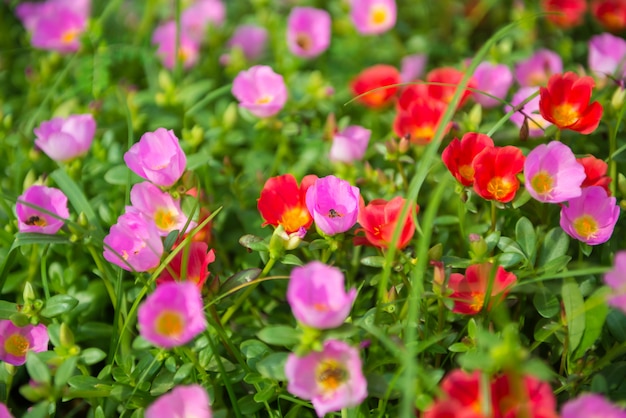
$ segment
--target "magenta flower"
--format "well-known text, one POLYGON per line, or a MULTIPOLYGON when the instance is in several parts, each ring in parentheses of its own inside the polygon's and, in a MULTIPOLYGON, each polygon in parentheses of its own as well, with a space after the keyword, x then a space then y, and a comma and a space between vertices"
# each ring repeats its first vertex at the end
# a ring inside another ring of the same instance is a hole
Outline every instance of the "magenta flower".
POLYGON ((313 261, 301 267, 295 267, 291 272, 286 296, 295 318, 302 324, 309 327, 320 329, 326 329, 335 328, 343 324, 349 314, 356 296, 356 289, 352 288, 347 294, 344 287, 344 276, 339 268, 328 266, 318 261, 313 261))
POLYGON ((172 130, 168 130, 160 128, 155 131, 146 133, 141 137, 139 142, 133 145, 124 156, 124 161, 131 170, 143 178, 161 187, 169 187, 175 184, 179 180, 186 168, 186 157, 180 146, 178 138, 174 134, 172 130))
POLYGON ((583 188, 581 196, 568 201, 567 206, 563 206, 561 210, 560 221, 560 225, 567 234, 576 239, 591 245, 596 245, 604 243, 611 237, 615 225, 620 215, 620 209, 616 202, 616 198, 608 196, 606 191, 601 186, 590 186, 592 187, 583 188))
POLYGON ((626 313, 626 251, 623 250, 615 254, 614 265, 613 269, 605 274, 604 281, 613 291, 607 300, 609 305, 621 310, 626 313))
POLYGON ((288 380, 288 391, 292 394, 311 401, 318 416, 323 417, 326 413, 340 410, 344 408, 356 406, 363 402, 367 396, 367 383, 362 372, 362 366, 358 350, 341 341, 335 340, 326 340, 322 352, 312 352, 303 357, 299 357, 293 353, 289 355, 285 367, 285 374, 288 380))
POLYGON ((309 212, 312 216, 317 228, 326 235, 333 235, 347 231, 356 223, 358 214, 360 193, 359 188, 350 185, 350 183, 331 175, 323 178, 318 178, 308 189, 306 193, 306 205, 309 212))
POLYGON ((591 37, 589 43, 589 48, 588 61, 589 69, 602 79, 607 76, 613 76, 620 79, 626 77, 626 41, 621 37, 615 36, 609 33, 605 33, 591 37))
POLYGON ((49 339, 46 326, 42 324, 34 325, 29 324, 23 327, 17 327, 9 320, 0 320, 0 360, 18 367, 26 362, 26 355, 28 351, 39 352, 47 351, 49 339))
POLYGON ((337 133, 333 137, 333 142, 331 147, 329 156, 331 161, 338 161, 347 163, 351 163, 362 159, 367 149, 371 134, 371 130, 356 125, 352 125, 337 133))
POLYGON ((401 62, 400 79, 402 83, 407 83, 419 79, 423 74, 426 66, 427 60, 427 56, 423 54, 412 54, 404 57, 401 62))
MULTIPOLYGON (((524 113, 530 117, 527 122, 529 130, 529 137, 541 137, 544 133, 543 129, 544 129, 552 124, 544 119, 540 113, 539 106, 540 97, 537 95, 523 106, 524 113)), ((513 106, 517 106, 533 94, 538 91, 538 87, 522 87, 512 96, 511 103, 513 106)), ((521 128, 525 119, 525 115, 518 111, 513 114, 510 118, 511 122, 521 128)), ((513 109, 508 105, 504 107, 507 113, 513 109)))
POLYGON ((575 399, 565 402, 561 411, 561 418, 589 418, 593 417, 612 418, 626 418, 626 410, 625 410, 610 402, 600 395, 591 393, 586 393, 575 399))
POLYGON ((59 189, 40 185, 32 185, 23 194, 18 197, 16 205, 16 212, 18 223, 18 230, 21 232, 30 232, 46 234, 55 234, 64 224, 64 219, 69 218, 68 200, 64 193, 59 189), (51 213, 42 212, 44 210, 51 213))
POLYGON ((547 85, 548 79, 554 74, 563 72, 563 66, 561 57, 554 52, 546 49, 539 49, 535 54, 526 60, 519 62, 515 68, 515 78, 520 85, 526 87, 543 86, 547 85))
POLYGON ((324 52, 330 45, 331 31, 331 17, 325 10, 308 7, 294 7, 288 17, 287 30, 287 42, 290 52, 298 56, 305 58, 312 58, 317 56, 324 52))
POLYGON ((117 223, 111 227, 109 233, 104 239, 104 259, 128 271, 145 272, 158 266, 164 250, 162 242, 155 224, 133 207, 127 207, 126 212, 117 219, 117 223))
POLYGON ((189 281, 179 282, 175 281, 161 284, 155 290, 140 306, 138 310, 138 323, 140 335, 145 339, 156 346, 168 349, 186 344, 206 329, 207 323, 204 314, 202 298, 199 290, 194 283, 189 281))
POLYGON ((482 62, 476 69, 474 73, 474 77, 477 83, 476 88, 477 91, 472 92, 472 96, 483 108, 491 108, 499 105, 501 101, 481 93, 481 91, 501 99, 505 98, 513 82, 513 76, 511 71, 507 65, 501 64, 493 64, 489 62, 482 62))
POLYGON ((184 418, 188 417, 199 418, 212 418, 212 412, 210 407, 208 394, 204 388, 196 383, 188 386, 177 386, 170 392, 161 396, 146 409, 145 418, 179 417, 184 418))
POLYGON ((0 402, 0 418, 14 418, 13 416, 6 405, 0 402))
MULTIPOLYGON (((170 194, 162 191, 156 186, 149 182, 143 182, 134 185, 130 193, 130 199, 133 206, 148 218, 153 220, 161 236, 166 236, 171 232, 175 230, 182 231, 187 223, 188 218, 183 212, 180 206, 180 200, 174 200, 170 194)), ((195 222, 190 222, 188 229, 195 227, 195 222)))
POLYGON ((380 34, 393 28, 396 22, 396 4, 395 0, 351 0, 351 7, 350 16, 358 32, 365 35, 369 35, 380 34))
MULTIPOLYGON (((155 28, 151 42, 158 46, 157 53, 166 69, 173 69, 176 64, 176 21, 169 21, 155 28)), ((199 56, 199 44, 184 31, 180 31, 180 43, 178 51, 178 58, 182 62, 182 66, 187 69, 193 66, 197 63, 199 56)))
POLYGON ((181 13, 181 28, 190 39, 197 43, 202 43, 206 36, 208 25, 222 26, 225 20, 226 10, 225 6, 221 0, 197 0, 181 13))
POLYGON ((239 102, 239 106, 244 108, 251 112, 255 116, 263 118, 273 116, 281 110, 287 101, 287 89, 282 76, 274 72, 271 67, 258 65, 252 67, 246 71, 241 71, 235 78, 233 82, 232 93, 239 102))
POLYGON ((79 115, 71 115, 66 118, 62 118, 58 117, 41 123, 39 127, 35 128, 34 132, 36 136, 35 145, 45 152, 50 158, 56 161, 64 162, 86 154, 90 147, 94 137, 96 126, 96 122, 91 114, 81 114, 79 115))
POLYGON ((567 145, 557 141, 552 141, 547 144, 540 144, 529 153, 524 163, 525 188, 533 198, 542 202, 553 203, 559 203, 580 196, 582 192, 581 185, 586 177, 584 168, 576 159, 575 155, 567 145))
MULTIPOLYGON (((265 28, 255 25, 245 24, 237 27, 233 35, 227 43, 227 47, 231 50, 239 47, 247 61, 253 61, 259 58, 263 54, 268 37, 268 32, 265 28)), ((230 61, 230 53, 221 55, 220 62, 223 65, 228 65, 230 61)))

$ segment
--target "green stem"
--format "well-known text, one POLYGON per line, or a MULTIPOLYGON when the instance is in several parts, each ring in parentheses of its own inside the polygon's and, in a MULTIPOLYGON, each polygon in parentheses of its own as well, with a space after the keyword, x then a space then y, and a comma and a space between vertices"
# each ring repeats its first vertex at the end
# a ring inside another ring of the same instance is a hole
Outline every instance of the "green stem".
POLYGON ((609 128, 609 155, 610 157, 608 162, 609 166, 609 175, 612 180, 609 186, 610 186, 611 194, 615 197, 617 190, 617 185, 618 181, 617 172, 617 162, 614 157, 617 147, 617 132, 619 127, 616 123, 615 129, 609 128))
POLYGON ((206 334, 208 339, 209 344, 214 357, 225 387, 232 404, 233 411, 237 417, 242 417, 241 411, 239 409, 238 400, 237 396, 234 392, 229 378, 227 373, 224 368, 223 364, 219 355, 218 354, 216 346, 211 335, 207 332, 206 334))
POLYGON ((45 245, 43 249, 41 258, 40 267, 40 272, 42 284, 43 289, 46 301, 50 299, 50 295, 48 279, 47 268, 47 256, 49 245, 45 245))
POLYGON ((493 199, 491 202, 491 223, 490 227, 489 232, 493 232, 496 230, 497 222, 497 208, 496 203, 493 199))

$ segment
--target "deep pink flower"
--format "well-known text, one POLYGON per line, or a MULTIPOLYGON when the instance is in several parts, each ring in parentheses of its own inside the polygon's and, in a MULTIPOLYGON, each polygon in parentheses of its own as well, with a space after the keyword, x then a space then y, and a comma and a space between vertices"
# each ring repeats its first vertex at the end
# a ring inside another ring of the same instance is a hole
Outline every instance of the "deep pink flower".
POLYGON ((127 207, 126 212, 117 219, 117 223, 111 227, 109 233, 104 239, 104 259, 126 270, 141 272, 148 271, 158 266, 164 250, 162 242, 155 224, 133 207, 127 207))
POLYGON ((567 206, 563 206, 561 210, 560 221, 560 225, 567 234, 576 239, 591 245, 597 245, 608 241, 612 234, 620 214, 620 208, 616 203, 616 198, 608 196, 606 191, 601 186, 592 186, 583 189, 582 193, 579 197, 572 199, 567 202, 567 206))
POLYGON ((518 63, 515 67, 515 78, 520 85, 525 87, 530 86, 546 86, 551 75, 563 72, 563 66, 561 56, 554 52, 546 49, 539 49, 529 58, 518 63))
POLYGON ((367 396, 367 383, 362 372, 362 365, 358 350, 341 341, 335 340, 326 340, 322 352, 311 352, 305 356, 299 357, 293 353, 289 355, 285 367, 285 372, 288 382, 288 391, 292 394, 311 401, 318 416, 323 417, 326 413, 359 405, 367 396))
POLYGON ((367 149, 371 134, 371 130, 362 127, 357 125, 352 125, 339 132, 335 133, 330 151, 329 157, 331 161, 339 161, 347 163, 351 163, 362 159, 367 149))
POLYGON ((309 327, 320 329, 328 329, 338 327, 343 324, 349 314, 356 296, 356 289, 352 288, 347 294, 344 287, 344 275, 338 268, 326 265, 318 261, 313 261, 301 267, 295 267, 291 272, 286 297, 295 318, 302 324, 309 327))
POLYGON ((615 254, 613 269, 605 274, 604 281, 612 290, 612 292, 608 299, 608 303, 609 305, 621 310, 626 313, 626 250, 622 250, 615 254))
POLYGON ((226 10, 225 6, 221 0, 196 0, 191 5, 182 12, 181 17, 181 28, 189 38, 198 43, 202 43, 206 36, 207 28, 210 24, 217 26, 222 26, 225 20, 226 10))
POLYGON ((184 31, 180 30, 180 43, 178 51, 178 58, 176 55, 176 22, 172 20, 165 23, 159 26, 155 29, 151 40, 152 44, 158 46, 157 53, 165 67, 172 70, 176 64, 177 58, 182 62, 182 66, 187 69, 193 66, 197 63, 199 56, 199 44, 184 31))
POLYGON ((146 299, 139 307, 137 316, 140 335, 145 339, 156 346, 168 349, 186 344, 206 329, 207 323, 205 316, 201 294, 195 283, 189 281, 179 282, 175 281, 162 284, 151 294, 146 299))
POLYGON ((290 52, 298 56, 305 58, 313 58, 324 52, 330 46, 331 32, 331 19, 330 15, 327 11, 310 7, 294 7, 288 17, 287 28, 287 42, 290 52))
POLYGON ((547 144, 540 144, 529 153, 525 160, 524 167, 525 188, 533 198, 542 202, 553 203, 559 203, 580 196, 582 192, 581 185, 586 176, 584 167, 577 161, 575 155, 568 146, 558 141, 552 141, 547 144))
POLYGON ((175 184, 182 175, 186 167, 186 157, 179 143, 178 139, 174 134, 172 130, 167 130, 162 127, 153 132, 148 132, 143 135, 138 143, 134 144, 124 156, 124 161, 131 170, 143 178, 159 186, 165 187, 169 187, 175 184))
POLYGON ((308 211, 312 215, 317 228, 326 235, 333 235, 345 232, 355 225, 358 216, 360 191, 358 187, 351 186, 349 182, 331 175, 326 177, 317 179, 313 184, 306 192, 306 203, 308 211))
MULTIPOLYGON (((231 51, 236 48, 240 49, 247 61, 255 61, 262 55, 266 45, 268 37, 268 31, 263 27, 250 24, 245 24, 237 27, 233 35, 227 43, 227 47, 231 51)), ((220 63, 227 66, 230 61, 230 52, 220 56, 220 63)))
POLYGON ((0 418, 14 418, 13 416, 6 405, 0 402, 0 418))
POLYGON ((610 402, 601 395, 592 393, 586 393, 572 400, 566 401, 561 410, 561 418, 589 418, 593 417, 612 418, 626 418, 626 410, 625 410, 610 402))
POLYGON ((56 161, 64 162, 86 154, 90 147, 94 137, 96 126, 96 122, 91 114, 81 114, 79 115, 71 115, 66 118, 57 117, 50 120, 42 122, 34 131, 36 136, 35 145, 46 153, 47 156, 56 161))
POLYGON ((384 33, 394 27, 397 15, 396 4, 395 0, 351 0, 351 7, 350 16, 358 32, 365 35, 372 35, 384 33))
POLYGON ((287 100, 288 92, 282 75, 275 73, 270 66, 257 65, 252 67, 246 71, 241 71, 235 78, 233 82, 232 93, 239 102, 239 106, 245 108, 257 117, 265 118, 277 114, 284 106, 287 100))
POLYGON ((26 361, 26 355, 28 351, 39 352, 47 351, 49 339, 46 326, 42 324, 34 325, 29 324, 23 327, 17 327, 9 320, 0 320, 0 360, 15 366, 23 365, 26 361))
POLYGON ((501 101, 481 93, 481 91, 501 99, 505 98, 513 82, 513 76, 511 71, 507 65, 501 64, 493 64, 489 62, 483 62, 475 69, 474 76, 476 83, 475 91, 471 94, 475 101, 485 108, 491 108, 499 105, 501 101))
POLYGON ((402 83, 408 83, 416 80, 423 76, 427 61, 427 55, 423 54, 413 54, 404 57, 401 62, 400 73, 400 79, 402 83))
POLYGON ((589 47, 588 62, 589 68, 598 78, 604 78, 607 76, 612 76, 620 79, 626 77, 626 41, 621 37, 615 36, 609 33, 604 33, 590 38, 589 47))
MULTIPOLYGON (((153 220, 161 236, 166 236, 171 232, 175 230, 182 231, 187 224, 188 218, 183 212, 180 206, 180 199, 175 200, 169 193, 163 192, 156 186, 149 182, 144 182, 133 185, 130 194, 130 199, 133 206, 148 218, 153 220)), ((197 223, 190 221, 187 230, 192 229, 197 223)))
POLYGON ((453 312, 471 315, 478 314, 484 307, 487 292, 490 288, 490 294, 489 305, 485 308, 490 309, 494 306, 503 301, 510 289, 517 281, 515 274, 506 271, 502 266, 498 266, 494 274, 494 265, 486 262, 479 264, 472 264, 466 270, 465 276, 459 273, 454 273, 450 275, 448 286, 454 292, 449 296, 454 302, 453 312), (490 286, 491 279, 493 281, 490 286))
MULTIPOLYGON (((525 104, 522 109, 524 114, 518 111, 513 114, 510 118, 511 122, 521 128, 527 115, 531 118, 527 120, 530 137, 541 137, 544 133, 544 129, 552 124, 543 118, 539 109, 540 96, 537 95, 525 104)), ((536 87, 522 87, 514 94, 511 100, 511 105, 517 106, 540 89, 536 87)), ((506 104, 505 109, 507 113, 511 111, 512 107, 506 104)))
POLYGON ((212 418, 212 413, 207 392, 203 387, 197 384, 193 384, 188 386, 177 386, 170 392, 162 395, 147 408, 145 412, 145 418, 179 417, 182 418, 212 418))
POLYGON ((59 189, 40 185, 33 185, 26 190, 23 194, 19 196, 16 205, 16 212, 18 223, 18 228, 20 232, 30 232, 46 234, 54 234, 64 225, 64 219, 69 218, 68 200, 64 193, 59 189), (56 217, 41 211, 44 210, 56 215, 56 217), (34 207, 25 204, 26 203, 36 206, 34 207))

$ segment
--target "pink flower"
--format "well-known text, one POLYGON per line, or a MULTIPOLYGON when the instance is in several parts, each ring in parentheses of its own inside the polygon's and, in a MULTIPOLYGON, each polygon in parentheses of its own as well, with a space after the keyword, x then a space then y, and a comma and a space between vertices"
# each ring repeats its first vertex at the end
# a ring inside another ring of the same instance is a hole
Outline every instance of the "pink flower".
POLYGON ((427 56, 423 54, 412 54, 404 57, 401 62, 400 79, 402 83, 408 83, 412 81, 416 80, 422 76, 427 62, 427 56))
POLYGON ((335 340, 326 340, 322 352, 312 352, 303 357, 299 357, 293 353, 289 355, 285 367, 285 374, 288 380, 288 391, 292 394, 311 401, 318 416, 322 417, 327 413, 358 405, 367 397, 367 383, 362 372, 362 366, 358 350, 341 341, 335 340))
MULTIPOLYGON (((521 128, 524 123, 526 116, 524 115, 528 115, 530 119, 527 120, 530 137, 541 137, 544 133, 544 129, 552 124, 543 118, 539 109, 540 96, 537 95, 522 107, 524 114, 519 111, 515 112, 510 118, 510 121, 521 128)), ((538 91, 538 87, 522 87, 514 94, 511 100, 511 105, 517 106, 533 94, 538 91)), ((507 113, 511 111, 512 107, 506 104, 505 109, 507 113)))
POLYGON ((584 167, 576 159, 575 155, 567 145, 557 141, 552 141, 547 144, 540 144, 528 154, 524 164, 524 170, 525 186, 530 195, 538 201, 550 203, 559 203, 580 196, 582 192, 581 185, 586 177, 584 167))
POLYGON ((365 35, 369 35, 380 34, 389 30, 395 26, 397 13, 395 0, 351 0, 351 7, 350 16, 358 32, 365 35))
POLYGON ((148 219, 136 209, 132 207, 127 207, 126 212, 117 219, 117 223, 111 227, 109 233, 103 240, 105 245, 103 255, 106 260, 126 270, 141 272, 148 271, 158 266, 164 249, 162 242, 155 224, 148 219))
POLYGON ((143 178, 150 181, 158 186, 165 187, 170 187, 176 183, 182 175, 186 167, 186 157, 180 146, 178 138, 174 134, 172 130, 168 130, 160 128, 155 131, 146 133, 141 137, 139 142, 133 145, 124 156, 124 161, 131 170, 143 178))
POLYGON ((47 351, 49 339, 46 326, 42 324, 34 325, 27 325, 23 327, 17 327, 9 320, 0 320, 0 360, 15 366, 23 365, 26 361, 26 355, 28 351, 39 352, 47 351))
POLYGON ((566 402, 563 405, 561 412, 561 418, 589 418, 593 417, 612 418, 626 418, 626 410, 625 410, 610 402, 600 395, 592 393, 585 393, 577 398, 566 402))
POLYGON ((612 76, 620 79, 626 77, 626 41, 622 37, 618 37, 608 33, 604 33, 592 37, 589 42, 589 47, 588 62, 589 68, 593 73, 600 78, 604 78, 607 76, 612 76))
POLYGON ((331 175, 326 177, 317 179, 308 189, 306 193, 306 205, 309 212, 312 215, 317 228, 326 235, 333 235, 345 232, 354 226, 357 220, 359 208, 359 201, 360 193, 359 188, 350 185, 350 183, 331 175))
POLYGON ((343 324, 349 314, 356 296, 356 289, 352 288, 347 294, 344 287, 344 276, 339 268, 328 266, 318 261, 313 261, 301 267, 295 267, 291 272, 287 292, 287 300, 296 319, 302 324, 309 327, 320 329, 326 329, 335 328, 343 324))
POLYGON ((490 108, 500 105, 500 101, 481 93, 481 91, 501 99, 505 98, 513 82, 513 76, 509 67, 503 64, 493 64, 489 62, 482 62, 476 69, 474 73, 474 77, 477 83, 476 87, 476 91, 472 92, 472 96, 483 108, 490 108))
POLYGON ((13 416, 6 405, 0 402, 0 418, 14 418, 13 416))
POLYGON ((567 234, 576 239, 591 245, 596 245, 604 243, 611 237, 615 225, 620 215, 620 209, 616 202, 616 198, 608 196, 606 191, 601 186, 592 186, 583 189, 581 196, 568 201, 567 206, 563 206, 561 210, 560 221, 560 225, 567 234))
POLYGON ((520 85, 525 87, 530 86, 546 86, 551 75, 563 72, 563 66, 561 57, 554 52, 546 49, 539 49, 534 55, 527 59, 518 63, 515 68, 515 78, 520 85))
POLYGON ((176 55, 176 21, 169 21, 155 28, 151 41, 153 45, 158 45, 157 54, 166 68, 171 69, 175 67, 177 58, 181 61, 184 68, 187 69, 193 66, 197 63, 199 56, 199 44, 184 31, 180 30, 180 43, 178 51, 178 58, 176 55))
POLYGON ((55 188, 38 185, 33 185, 26 190, 23 194, 19 196, 16 205, 16 213, 18 221, 18 228, 20 232, 30 232, 46 234, 55 234, 64 224, 64 219, 69 218, 69 212, 67 204, 68 200, 64 193, 60 190, 55 188), (56 216, 43 212, 42 210, 50 212, 56 216))
POLYGON ((225 6, 221 0, 197 0, 181 13, 181 28, 190 39, 197 43, 202 43, 206 35, 207 27, 211 24, 218 26, 222 26, 225 20, 226 10, 225 6))
POLYGON ((294 7, 288 17, 287 28, 287 42, 290 52, 298 56, 305 58, 313 58, 324 52, 330 46, 331 30, 331 17, 327 11, 310 7, 294 7))
POLYGON ((34 132, 36 136, 35 145, 45 152, 50 158, 56 161, 64 162, 86 154, 90 147, 94 137, 96 126, 96 122, 91 114, 82 114, 80 115, 71 115, 66 118, 62 118, 58 117, 41 123, 39 127, 35 128, 34 132))
POLYGON ((239 106, 248 110, 254 115, 258 117, 264 118, 272 116, 278 113, 286 103, 288 94, 287 89, 282 76, 274 72, 271 67, 267 66, 258 65, 252 67, 246 71, 241 71, 235 78, 233 82, 232 93, 239 102, 239 106))
MULTIPOLYGON (((180 206, 180 200, 174 200, 170 194, 162 191, 156 186, 149 182, 144 182, 133 185, 130 194, 130 199, 133 206, 148 218, 153 220, 161 236, 166 236, 171 232, 175 230, 182 231, 187 224, 188 218, 183 212, 180 206)), ((191 229, 196 225, 195 222, 190 222, 187 229, 191 229)))
MULTIPOLYGON (((227 46, 231 51, 236 48, 240 48, 247 61, 253 61, 259 58, 263 54, 268 37, 268 31, 262 27, 248 24, 244 24, 237 27, 233 35, 227 43, 227 46)), ((230 53, 220 56, 220 63, 227 66, 230 61, 230 53)))
POLYGON ((331 161, 338 161, 347 163, 351 163, 362 159, 367 149, 367 148, 372 131, 357 125, 352 125, 337 133, 333 137, 333 142, 330 151, 329 157, 331 161))
POLYGON ((205 389, 196 383, 188 386, 177 386, 170 392, 161 396, 146 409, 145 418, 179 417, 212 418, 212 412, 209 403, 209 398, 205 389))
POLYGON ((145 339, 156 346, 168 349, 186 344, 206 329, 207 323, 204 315, 203 304, 200 292, 193 282, 186 281, 184 282, 170 282, 160 285, 140 306, 138 310, 138 323, 140 335, 145 339))
POLYGON ((623 250, 615 254, 613 269, 605 274, 604 281, 613 291, 608 299, 608 303, 609 305, 621 310, 626 313, 626 250, 623 250))

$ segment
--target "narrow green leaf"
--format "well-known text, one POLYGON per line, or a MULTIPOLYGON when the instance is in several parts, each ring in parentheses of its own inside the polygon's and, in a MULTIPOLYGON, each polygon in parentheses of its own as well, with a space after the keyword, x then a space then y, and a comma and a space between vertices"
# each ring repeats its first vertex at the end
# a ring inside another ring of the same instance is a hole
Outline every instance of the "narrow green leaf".
POLYGON ((16 239, 13 246, 17 247, 25 245, 38 244, 71 244, 71 242, 67 236, 33 233, 16 233, 16 239))
POLYGON ((276 393, 276 387, 272 384, 266 384, 265 387, 255 394, 253 398, 256 402, 266 402, 270 400, 276 393))
POLYGON ((57 169, 49 175, 64 193, 74 208, 79 213, 84 213, 92 226, 94 226, 101 231, 101 227, 99 223, 99 220, 89 202, 79 187, 67 174, 63 169, 57 169))
POLYGON ((227 279, 221 284, 220 289, 220 294, 226 294, 232 291, 237 288, 253 281, 258 278, 261 273, 261 269, 257 268, 252 268, 250 269, 243 270, 235 274, 227 279))
POLYGON ((49 416, 49 412, 48 412, 50 404, 46 400, 38 403, 34 406, 28 409, 28 411, 21 417, 26 418, 45 418, 49 416))
POLYGON ((500 250, 506 253, 516 253, 521 255, 526 259, 526 255, 518 243, 514 240, 508 237, 502 236, 499 240, 497 245, 500 250))
POLYGON ((54 379, 54 383, 55 387, 60 388, 64 387, 68 381, 73 375, 78 361, 77 357, 73 356, 73 357, 66 358, 56 370, 54 379))
POLYGON ((568 332, 569 340, 568 349, 569 353, 573 353, 580 343, 582 339, 585 329, 585 313, 584 300, 578 284, 573 278, 566 278, 562 286, 562 297, 565 310, 568 332))
POLYGON ((621 343, 626 342, 626 315, 620 311, 616 310, 611 310, 607 316, 606 320, 607 326, 610 332, 617 341, 621 343))
POLYGON ((304 263, 296 255, 292 254, 286 254, 281 258, 280 262, 283 264, 288 265, 302 266, 304 263))
POLYGON ((531 200, 531 196, 526 189, 527 188, 524 188, 521 193, 517 193, 517 194, 512 202, 512 206, 515 210, 516 209, 522 206, 531 200))
POLYGON ((9 319, 12 315, 17 313, 17 305, 14 303, 2 300, 0 300, 0 319, 9 319))
POLYGON ((385 258, 381 256, 369 256, 361 259, 361 264, 371 267, 381 267, 383 266, 385 262, 385 258))

